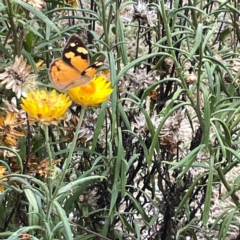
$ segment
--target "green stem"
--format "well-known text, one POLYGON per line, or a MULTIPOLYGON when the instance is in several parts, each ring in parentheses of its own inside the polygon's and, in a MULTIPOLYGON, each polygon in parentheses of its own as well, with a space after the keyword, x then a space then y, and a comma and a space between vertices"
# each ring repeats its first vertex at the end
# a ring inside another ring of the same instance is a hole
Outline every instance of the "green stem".
MULTIPOLYGON (((201 76, 202 70, 201 72, 202 66, 203 54, 202 50, 203 52, 202 45, 202 40, 199 47, 199 59, 198 70, 197 87, 197 105, 195 109, 196 112, 198 116, 201 116, 201 91, 200 87, 201 81, 201 76)), ((199 117, 199 122, 202 129, 204 129, 204 122, 202 118, 203 117, 199 117)))
POLYGON ((230 193, 231 197, 233 201, 237 208, 238 206, 239 208, 240 202, 239 204, 239 200, 235 193, 235 191, 233 191, 233 193, 232 190, 232 188, 231 187, 226 180, 222 170, 221 167, 219 167, 215 170, 217 170, 219 178, 229 193, 230 191, 231 193, 232 191, 231 195, 230 193))
POLYGON ((78 135, 80 128, 82 124, 83 118, 85 114, 85 110, 87 110, 83 107, 82 107, 79 119, 78 124, 75 131, 73 140, 72 141, 69 145, 68 147, 69 149, 69 153, 68 157, 64 163, 60 179, 57 186, 56 185, 56 189, 53 195, 53 199, 57 196, 58 192, 61 187, 65 177, 65 175, 68 169, 70 163, 72 159, 72 157, 75 147, 78 137, 78 135))
MULTIPOLYGON (((47 210, 46 217, 45 226, 48 226, 48 222, 49 223, 52 210, 52 207, 53 203, 52 198, 53 180, 53 175, 52 177, 53 171, 53 166, 51 149, 50 145, 49 134, 49 129, 47 125, 43 125, 43 129, 45 134, 46 146, 48 155, 49 163, 48 169, 47 182, 49 193, 47 201, 47 210)), ((48 239, 49 237, 49 233, 52 231, 48 228, 46 228, 45 239, 48 239)))
MULTIPOLYGON (((107 19, 108 19, 106 16, 106 12, 105 1, 103 0, 101 0, 102 14, 102 23, 104 31, 105 37, 105 43, 108 48, 109 48, 109 30, 108 26, 107 22, 108 23, 107 19)), ((110 14, 109 16, 111 16, 110 14)))
POLYGON ((14 21, 14 14, 15 16, 12 5, 11 0, 5 0, 5 3, 7 7, 7 12, 9 19, 11 27, 11 28, 13 35, 13 40, 15 48, 14 49, 14 53, 15 57, 16 55, 20 56, 21 54, 19 49, 19 45, 17 33, 16 27, 14 21))

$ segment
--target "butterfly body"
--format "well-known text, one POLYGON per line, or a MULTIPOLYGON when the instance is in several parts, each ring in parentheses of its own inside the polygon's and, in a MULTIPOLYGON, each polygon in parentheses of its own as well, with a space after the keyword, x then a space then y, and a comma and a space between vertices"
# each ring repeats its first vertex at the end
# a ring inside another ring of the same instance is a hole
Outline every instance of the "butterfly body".
POLYGON ((81 39, 77 34, 73 34, 69 39, 66 45, 63 50, 62 57, 55 60, 51 63, 49 73, 50 79, 54 86, 60 90, 69 89, 78 86, 84 85, 89 83, 93 77, 97 72, 98 68, 102 66, 105 58, 104 56, 99 57, 91 66, 90 64, 89 53, 81 39))

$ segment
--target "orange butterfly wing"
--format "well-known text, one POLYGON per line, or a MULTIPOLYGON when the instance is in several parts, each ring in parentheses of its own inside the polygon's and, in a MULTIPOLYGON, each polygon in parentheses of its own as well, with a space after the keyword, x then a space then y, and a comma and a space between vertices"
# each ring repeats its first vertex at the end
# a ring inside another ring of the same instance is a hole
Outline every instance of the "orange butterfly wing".
POLYGON ((61 90, 72 88, 78 86, 84 85, 90 82, 92 78, 96 73, 99 67, 102 66, 105 58, 104 56, 99 57, 93 64, 89 66, 89 55, 87 50, 84 44, 80 38, 77 34, 73 34, 69 39, 63 51, 62 55, 62 59, 57 59, 53 61, 50 67, 49 73, 50 75, 50 79, 53 84, 57 88, 61 90))
POLYGON ((63 50, 62 57, 63 61, 73 67, 77 69, 80 73, 84 71, 89 65, 90 63, 88 51, 80 38, 77 34, 73 34, 69 39, 66 45, 63 50))
POLYGON ((65 63, 62 59, 61 60, 60 58, 53 61, 50 67, 50 79, 54 86, 55 86, 60 90, 62 90, 81 85, 87 84, 91 79, 87 76, 81 76, 81 74, 79 71, 65 63))

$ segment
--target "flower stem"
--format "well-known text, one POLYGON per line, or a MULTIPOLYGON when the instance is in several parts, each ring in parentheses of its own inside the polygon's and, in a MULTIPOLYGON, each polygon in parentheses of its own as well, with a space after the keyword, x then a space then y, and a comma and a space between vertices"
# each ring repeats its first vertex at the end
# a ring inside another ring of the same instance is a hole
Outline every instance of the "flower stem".
POLYGON ((75 131, 73 140, 72 141, 69 145, 68 147, 69 149, 69 154, 65 162, 64 163, 63 168, 61 174, 60 180, 58 182, 58 186, 57 184, 56 189, 53 195, 53 199, 57 196, 58 192, 61 187, 65 177, 65 175, 68 169, 70 163, 72 159, 72 157, 76 144, 78 136, 79 131, 82 124, 83 118, 85 114, 85 109, 86 108, 82 107, 80 114, 79 120, 75 131))
POLYGON ((237 208, 239 208, 240 205, 239 200, 235 192, 237 191, 232 191, 232 189, 230 185, 228 183, 221 168, 222 167, 219 167, 215 170, 217 170, 219 179, 220 179, 223 184, 229 193, 231 193, 230 195, 233 201, 237 208))
MULTIPOLYGON (((49 129, 47 125, 43 125, 43 127, 45 135, 46 145, 48 156, 49 163, 48 168, 47 183, 49 191, 49 193, 47 203, 46 224, 47 223, 50 221, 50 216, 51 216, 53 200, 52 198, 53 180, 52 174, 53 174, 52 154, 51 151, 49 137, 49 129)), ((46 228, 47 231, 46 232, 45 239, 48 239, 49 235, 49 229, 46 228)))
POLYGON ((17 32, 14 20, 14 17, 16 13, 14 13, 13 6, 13 5, 12 1, 8 0, 6 0, 4 1, 6 6, 7 6, 7 12, 9 20, 11 26, 11 30, 13 34, 13 39, 15 48, 14 49, 14 53, 15 57, 16 55, 20 56, 19 43, 18 39, 19 39, 17 35, 17 32))

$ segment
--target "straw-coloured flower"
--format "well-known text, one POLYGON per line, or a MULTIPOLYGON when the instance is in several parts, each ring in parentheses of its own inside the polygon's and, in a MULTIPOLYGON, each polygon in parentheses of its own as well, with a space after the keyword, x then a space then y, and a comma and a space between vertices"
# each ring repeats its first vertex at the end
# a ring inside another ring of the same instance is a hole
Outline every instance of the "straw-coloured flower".
MULTIPOLYGON (((38 165, 35 171, 33 172, 40 174, 38 175, 45 177, 45 179, 48 175, 49 169, 49 160, 45 160, 47 159, 43 160, 38 164, 38 165)), ((62 161, 59 159, 55 159, 57 160, 53 160, 52 164, 55 165, 59 163, 60 162, 62 161)), ((51 172, 52 177, 54 174, 54 168, 53 168, 50 170, 51 172)))
POLYGON ((1 114, 0 117, 0 144, 14 149, 18 148, 18 138, 24 136, 25 136, 23 132, 19 131, 20 126, 22 125, 24 121, 20 120, 19 121, 16 117, 18 116, 14 113, 12 112, 7 112, 7 115, 5 116, 1 114))
POLYGON ((66 94, 63 93, 59 94, 55 90, 49 91, 51 92, 44 90, 38 90, 27 94, 27 97, 21 99, 22 101, 21 107, 29 114, 29 120, 32 121, 38 121, 45 124, 46 125, 53 124, 57 124, 57 120, 65 119, 65 117, 64 116, 68 108, 71 104, 71 102, 66 94))
POLYGON ((6 89, 11 89, 16 95, 18 99, 22 96, 26 96, 26 92, 27 92, 31 89, 32 89, 36 88, 37 84, 36 80, 37 76, 38 75, 32 74, 31 75, 32 69, 31 65, 27 65, 27 60, 23 58, 23 56, 18 57, 16 55, 14 65, 5 68, 5 72, 3 72, 0 76, 1 85, 7 84, 5 86, 6 89))
MULTIPOLYGON (((5 180, 3 179, 1 179, 2 178, 4 177, 5 172, 6 168, 4 166, 0 166, 0 174, 0 180, 3 181, 5 180)), ((0 192, 3 192, 4 190, 4 186, 2 185, 0 185, 0 192)))
POLYGON ((18 106, 18 103, 16 97, 14 97, 9 101, 4 99, 2 100, 5 106, 0 109, 2 109, 7 112, 11 112, 16 114, 16 118, 23 120, 26 119, 26 113, 22 108, 21 110, 18 106))
POLYGON ((79 198, 79 202, 84 206, 86 206, 90 208, 91 209, 96 209, 98 205, 98 201, 101 196, 97 193, 96 189, 92 189, 94 190, 89 190, 84 192, 84 194, 80 195, 79 198))
POLYGON ((109 96, 112 92, 113 90, 110 86, 111 82, 107 81, 107 80, 104 76, 100 75, 93 78, 93 79, 88 85, 76 87, 73 88, 68 91, 68 94, 73 101, 77 104, 84 106, 82 107, 96 106, 105 101, 109 100, 109 96))
MULTIPOLYGON (((78 133, 78 142, 85 143, 89 142, 93 137, 96 124, 98 118, 98 114, 94 111, 87 111, 84 116, 83 123, 82 121, 81 127, 78 133)), ((65 133, 61 137, 60 139, 64 141, 72 141, 73 139, 75 130, 78 123, 79 119, 75 114, 72 114, 68 117, 69 119, 63 122, 67 125, 59 128, 65 131, 65 133)))
POLYGON ((78 6, 78 1, 76 0, 65 0, 65 2, 75 8, 79 7, 78 6))
POLYGON ((43 8, 46 4, 46 2, 42 0, 24 0, 24 2, 26 2, 31 5, 35 8, 40 11, 42 10, 42 6, 43 8))

